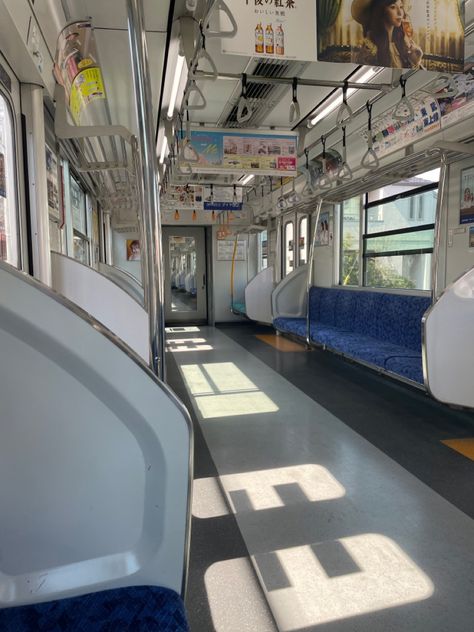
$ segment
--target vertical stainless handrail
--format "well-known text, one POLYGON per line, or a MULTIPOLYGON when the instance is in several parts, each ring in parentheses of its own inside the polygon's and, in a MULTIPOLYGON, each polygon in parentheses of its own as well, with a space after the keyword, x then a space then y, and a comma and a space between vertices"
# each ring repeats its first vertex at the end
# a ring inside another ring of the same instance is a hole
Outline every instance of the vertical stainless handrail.
MULTIPOLYGON (((279 215, 277 219, 276 236, 275 250, 274 273, 274 279, 275 287, 282 279, 282 251, 283 247, 282 232, 282 224, 283 220, 282 215, 279 215)), ((269 241, 269 232, 266 237, 269 241)), ((269 242, 267 245, 269 251, 269 242)))
POLYGON ((165 381, 165 342, 163 292, 164 288, 161 234, 161 220, 158 187, 158 165, 154 140, 154 126, 152 114, 152 103, 149 66, 143 15, 143 0, 126 0, 130 49, 133 74, 141 156, 140 164, 142 181, 139 187, 144 220, 143 227, 147 235, 147 300, 149 320, 150 360, 151 368, 161 380, 165 381))
POLYGON ((432 263, 432 273, 431 284, 432 288, 431 292, 432 304, 436 302, 438 294, 439 285, 439 281, 438 277, 439 273, 439 261, 441 237, 441 225, 443 217, 443 208, 445 200, 448 168, 446 153, 441 153, 441 164, 436 213, 434 235, 434 241, 432 263))
POLYGON ((144 308, 148 313, 148 302, 149 298, 148 293, 148 267, 149 247, 147 231, 145 230, 146 221, 142 199, 143 201, 142 183, 139 175, 141 172, 141 164, 137 138, 133 135, 131 142, 132 159, 136 181, 135 184, 137 198, 139 202, 138 223, 140 243, 141 247, 140 267, 141 271, 141 279, 144 296, 144 308))
POLYGON ((306 293, 306 341, 308 348, 311 344, 310 319, 310 305, 309 296, 312 283, 312 277, 315 247, 318 224, 323 202, 322 198, 317 201, 316 220, 313 229, 313 235, 310 249, 308 265, 308 269, 306 293))

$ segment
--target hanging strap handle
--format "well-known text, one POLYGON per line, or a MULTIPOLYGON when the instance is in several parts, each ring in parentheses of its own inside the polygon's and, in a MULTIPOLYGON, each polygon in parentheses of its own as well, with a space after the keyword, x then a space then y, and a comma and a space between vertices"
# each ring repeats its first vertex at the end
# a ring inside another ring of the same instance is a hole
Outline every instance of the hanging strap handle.
POLYGON ((207 37, 210 38, 214 37, 225 38, 232 38, 238 33, 238 27, 234 17, 224 0, 214 0, 205 20, 203 27, 207 37), (226 31, 219 30, 215 31, 211 30, 210 24, 213 13, 217 10, 217 12, 222 12, 226 14, 231 24, 231 29, 226 31))
POLYGON ((406 85, 407 81, 404 77, 400 77, 400 85, 402 89, 402 96, 400 100, 393 111, 392 116, 395 120, 400 121, 407 121, 415 116, 413 105, 410 100, 406 95, 406 85))
POLYGON ((327 190, 331 189, 332 185, 330 178, 327 172, 326 164, 326 145, 327 139, 324 135, 320 137, 323 148, 322 157, 322 168, 320 176, 319 175, 317 186, 323 190, 327 190))
MULTIPOLYGON (((178 155, 178 159, 180 163, 187 163, 189 168, 191 168, 189 163, 196 163, 200 160, 198 154, 191 141, 191 131, 190 127, 189 110, 186 113, 186 133, 184 136, 182 125, 182 119, 180 119, 181 123, 181 131, 182 141, 180 145, 180 149, 178 155)), ((183 172, 182 167, 186 165, 180 165, 180 171, 183 172)))
POLYGON ((241 81, 242 85, 241 95, 238 103, 237 116, 237 120, 239 123, 243 123, 247 121, 252 117, 253 111, 250 102, 247 97, 247 75, 243 72, 241 81))
POLYGON ((346 126, 342 126, 342 131, 343 135, 342 140, 342 164, 340 168, 337 173, 337 178, 342 181, 351 181, 353 178, 353 173, 350 167, 347 162, 347 157, 346 134, 346 126))
POLYGON ((344 123, 353 116, 353 110, 349 105, 347 101, 348 81, 345 79, 343 89, 342 87, 343 101, 338 112, 336 122, 338 126, 342 125, 344 123))
POLYGON ((190 12, 194 12, 197 8, 198 4, 198 0, 186 0, 186 10, 190 12))
POLYGON ((191 73, 190 74, 190 78, 193 79, 199 78, 201 80, 211 81, 215 81, 218 77, 218 73, 217 68, 213 60, 209 54, 206 49, 206 38, 203 27, 202 22, 199 24, 201 39, 201 48, 199 52, 196 57, 194 65, 191 73), (210 66, 210 70, 204 71, 212 76, 203 76, 196 77, 196 72, 198 71, 199 61, 205 61, 210 66))
POLYGON ((290 104, 289 117, 289 123, 293 123, 301 118, 300 107, 297 97, 298 78, 294 76, 292 87, 292 103, 290 104))
POLYGON ((309 150, 304 148, 305 160, 305 167, 301 167, 300 170, 305 176, 306 180, 305 184, 301 193, 302 198, 306 200, 314 197, 315 192, 313 188, 312 182, 312 178, 309 166, 309 150))
POLYGON ((427 92, 433 96, 443 97, 453 97, 457 95, 458 89, 456 83, 452 75, 441 75, 432 83, 427 92), (443 90, 442 94, 439 93, 443 90))
POLYGON ((205 97, 201 89, 197 85, 194 79, 192 79, 189 86, 186 97, 186 107, 188 111, 202 110, 207 107, 207 102, 205 97), (200 103, 194 105, 190 105, 189 102, 190 97, 193 93, 197 93, 201 99, 200 103))
POLYGON ((368 148, 362 159, 361 164, 362 167, 370 170, 374 170, 378 168, 380 163, 379 159, 375 152, 373 148, 372 121, 372 113, 373 105, 368 100, 366 106, 368 113, 368 133, 367 146, 368 148))

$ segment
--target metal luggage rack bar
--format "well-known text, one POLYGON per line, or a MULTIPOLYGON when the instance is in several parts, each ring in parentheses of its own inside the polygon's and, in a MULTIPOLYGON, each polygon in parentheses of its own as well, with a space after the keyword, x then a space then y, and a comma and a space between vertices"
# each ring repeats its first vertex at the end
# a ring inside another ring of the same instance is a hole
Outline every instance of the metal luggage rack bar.
POLYGON ((57 138, 64 142, 68 157, 77 170, 87 176, 93 184, 98 199, 105 211, 126 206, 138 209, 137 168, 137 152, 136 139, 127 128, 117 125, 72 126, 68 121, 64 88, 57 83, 55 90, 56 111, 55 120, 55 131, 57 138))

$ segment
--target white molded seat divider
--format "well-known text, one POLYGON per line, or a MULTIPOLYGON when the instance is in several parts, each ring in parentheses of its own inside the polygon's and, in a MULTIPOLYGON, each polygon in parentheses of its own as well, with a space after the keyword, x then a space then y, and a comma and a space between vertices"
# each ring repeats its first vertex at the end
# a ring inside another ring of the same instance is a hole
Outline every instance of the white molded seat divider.
POLYGON ((426 387, 436 399, 446 403, 474 408, 473 370, 474 366, 474 339, 472 335, 472 325, 474 321, 474 267, 464 274, 444 291, 437 301, 426 313, 423 319, 423 367, 426 387))
POLYGON ((99 261, 99 272, 114 282, 137 301, 142 307, 144 303, 144 291, 143 286, 138 279, 128 272, 118 267, 109 265, 99 261))
POLYGON ((302 318, 306 317, 307 288, 308 264, 299 267, 288 275, 277 285, 272 294, 272 304, 273 320, 280 317, 289 318, 302 318))
POLYGON ((245 289, 245 304, 247 317, 258 322, 272 324, 272 294, 274 287, 273 275, 274 273, 273 267, 268 267, 255 276, 248 284, 245 289))
POLYGON ((119 587, 138 585, 164 586, 181 593, 187 560, 191 480, 192 430, 188 413, 172 392, 151 373, 141 359, 96 321, 69 302, 27 276, 5 264, 0 264, 0 551, 0 608, 32 603, 119 587))
POLYGON ((149 333, 148 314, 139 303, 113 281, 102 274, 76 260, 57 253, 52 253, 51 259, 52 271, 52 285, 53 289, 67 298, 91 315, 105 326, 127 344, 147 362, 149 361, 149 333))

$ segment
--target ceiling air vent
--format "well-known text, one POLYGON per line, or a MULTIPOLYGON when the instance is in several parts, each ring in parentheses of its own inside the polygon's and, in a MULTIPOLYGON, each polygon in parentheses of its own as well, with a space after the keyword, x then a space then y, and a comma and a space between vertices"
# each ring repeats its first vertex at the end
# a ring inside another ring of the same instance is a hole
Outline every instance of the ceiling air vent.
MULTIPOLYGON (((247 97, 250 101, 253 112, 251 118, 242 125, 237 122, 237 111, 241 90, 241 85, 237 85, 220 118, 217 125, 229 128, 243 127, 255 127, 261 125, 268 114, 280 101, 284 94, 289 90, 289 86, 275 83, 259 83, 252 81, 250 77, 247 82, 247 97)), ((271 78, 300 76, 308 64, 304 62, 277 60, 267 60, 253 59, 246 70, 247 75, 252 75, 271 78)))

